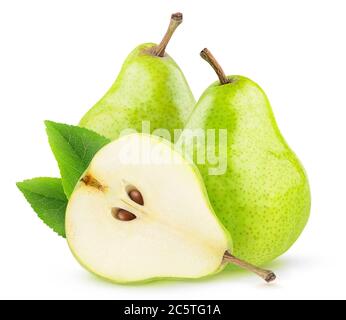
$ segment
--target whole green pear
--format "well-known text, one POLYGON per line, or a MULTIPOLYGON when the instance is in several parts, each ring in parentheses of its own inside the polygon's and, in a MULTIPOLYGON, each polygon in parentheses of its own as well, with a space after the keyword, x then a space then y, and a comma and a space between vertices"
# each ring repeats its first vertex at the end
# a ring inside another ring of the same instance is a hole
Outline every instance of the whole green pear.
MULTIPOLYGON (((308 220, 311 202, 309 184, 304 168, 281 134, 273 114, 268 98, 262 89, 251 80, 241 76, 226 76, 220 66, 210 52, 206 49, 202 51, 201 56, 211 64, 219 76, 220 81, 214 83, 206 90, 200 99, 186 127, 188 129, 227 129, 227 167, 225 173, 221 175, 211 175, 209 170, 212 165, 207 161, 203 163, 196 163, 203 177, 212 204, 219 218, 232 235, 234 246, 233 254, 244 260, 257 265, 266 263, 281 255, 289 249, 298 238, 303 230, 308 220)), ((195 157, 202 146, 187 139, 184 143, 193 150, 195 157)), ((182 134, 181 140, 185 138, 182 134)))
POLYGON ((105 95, 92 107, 80 121, 80 126, 90 129, 112 140, 116 139, 123 130, 129 129, 142 130, 143 121, 149 122, 151 131, 158 129, 167 129, 172 136, 173 130, 183 128, 195 105, 195 100, 187 82, 181 70, 175 62, 165 51, 167 45, 175 30, 182 23, 182 13, 177 13, 172 15, 168 31, 159 45, 148 43, 138 46, 127 58, 115 82, 105 95))

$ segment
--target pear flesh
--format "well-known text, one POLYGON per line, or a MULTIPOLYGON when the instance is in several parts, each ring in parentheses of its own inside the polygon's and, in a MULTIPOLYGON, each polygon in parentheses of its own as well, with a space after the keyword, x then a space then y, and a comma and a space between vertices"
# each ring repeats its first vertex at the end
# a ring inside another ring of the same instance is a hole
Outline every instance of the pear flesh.
POLYGON ((66 216, 66 232, 69 245, 74 255, 83 266, 97 275, 115 282, 124 283, 148 280, 155 278, 199 278, 221 271, 224 265, 224 253, 231 248, 231 239, 214 214, 201 178, 196 168, 184 159, 170 144, 157 137, 143 134, 131 134, 112 142, 97 153, 72 195, 68 205, 66 216))

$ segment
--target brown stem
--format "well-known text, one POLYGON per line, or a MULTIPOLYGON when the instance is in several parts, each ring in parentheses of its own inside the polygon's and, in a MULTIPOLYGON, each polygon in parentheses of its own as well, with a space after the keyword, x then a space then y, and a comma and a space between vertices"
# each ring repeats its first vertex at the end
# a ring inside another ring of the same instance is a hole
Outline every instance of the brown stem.
POLYGON ((227 77, 222 68, 218 62, 212 54, 207 48, 206 48, 202 50, 200 54, 202 58, 208 62, 210 64, 217 74, 221 84, 223 85, 227 84, 231 82, 227 77))
POLYGON ((171 38, 178 26, 182 23, 183 19, 183 14, 181 13, 174 13, 176 14, 172 14, 169 26, 167 31, 160 44, 156 46, 151 49, 151 54, 152 54, 158 57, 164 57, 166 48, 171 38))
POLYGON ((272 282, 276 279, 276 275, 271 271, 262 269, 252 265, 235 257, 230 253, 227 250, 224 255, 224 261, 228 263, 231 263, 240 267, 256 274, 262 278, 268 283, 272 282))

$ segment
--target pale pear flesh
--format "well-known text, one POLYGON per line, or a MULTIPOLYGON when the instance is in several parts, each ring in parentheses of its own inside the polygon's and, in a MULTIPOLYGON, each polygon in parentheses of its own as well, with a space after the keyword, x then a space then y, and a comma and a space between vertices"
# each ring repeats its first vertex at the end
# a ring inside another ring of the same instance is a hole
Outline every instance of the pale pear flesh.
POLYGON ((68 205, 66 217, 66 235, 71 250, 80 263, 95 274, 115 282, 124 283, 142 281, 159 278, 200 278, 220 271, 224 267, 223 259, 225 252, 232 249, 230 236, 217 219, 211 207, 202 181, 196 169, 174 150, 171 144, 157 137, 141 134, 132 134, 119 139, 106 146, 98 152, 73 193, 68 205), (113 216, 116 209, 125 209, 137 217, 130 221, 120 221, 113 216), (131 190, 138 190, 143 198, 143 205, 132 200, 129 195, 131 190), (90 183, 90 177, 99 183, 90 183))

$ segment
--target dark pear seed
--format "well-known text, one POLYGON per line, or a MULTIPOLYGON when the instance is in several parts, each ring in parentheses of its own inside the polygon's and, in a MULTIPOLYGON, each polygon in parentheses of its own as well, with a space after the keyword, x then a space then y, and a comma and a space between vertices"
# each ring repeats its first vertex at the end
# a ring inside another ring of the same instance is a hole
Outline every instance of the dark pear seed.
POLYGON ((113 208, 112 210, 112 214, 115 219, 122 221, 131 221, 137 218, 136 217, 133 213, 132 213, 128 211, 123 209, 113 208))
POLYGON ((138 204, 142 206, 144 205, 144 200, 142 194, 137 190, 131 190, 128 195, 129 195, 130 199, 138 204))

